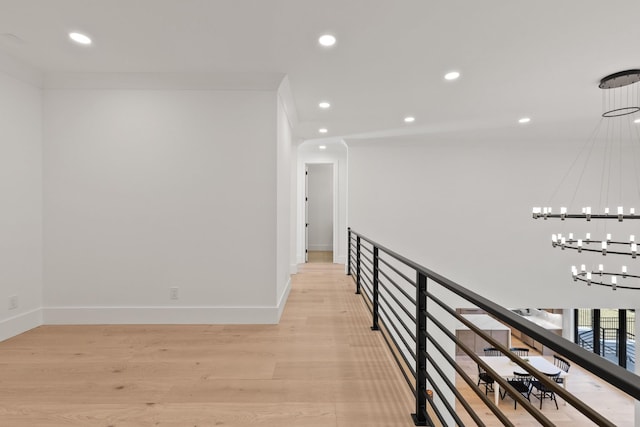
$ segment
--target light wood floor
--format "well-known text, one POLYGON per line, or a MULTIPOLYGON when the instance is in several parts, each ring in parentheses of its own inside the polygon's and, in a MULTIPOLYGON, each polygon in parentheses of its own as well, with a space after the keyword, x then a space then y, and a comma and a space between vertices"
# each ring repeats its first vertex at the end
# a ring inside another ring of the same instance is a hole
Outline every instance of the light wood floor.
POLYGON ((361 297, 355 294, 342 265, 306 264, 294 278, 290 296, 280 325, 44 326, 0 343, 0 425, 13 427, 108 426, 308 426, 411 426, 411 395, 378 333, 372 332, 361 297))
MULTIPOLYGON (((572 365, 569 371, 568 390, 604 416, 617 426, 634 426, 634 400, 628 396, 576 365, 572 365)), ((558 397, 559 408, 556 410, 554 403, 547 399, 543 401, 542 411, 556 426, 577 427, 595 425, 572 407, 566 404, 558 397)), ((492 414, 464 381, 457 375, 456 386, 479 414, 487 426, 502 426, 492 414)), ((532 427, 540 425, 519 404, 515 410, 513 398, 509 396, 499 402, 500 409, 518 426, 532 427)), ((477 365, 467 356, 457 356, 456 360, 472 378, 477 379, 477 365)), ((470 420, 460 405, 458 405, 461 416, 464 412, 463 420, 470 420)), ((531 401, 537 408, 540 401, 532 396, 531 401)), ((513 345, 527 347, 514 338, 513 345)), ((541 355, 531 348, 530 355, 541 355)), ((493 399, 493 392, 489 391, 489 396, 493 399)), ((472 421, 468 421, 470 425, 476 425, 472 421)), ((547 357, 552 363, 553 357, 547 357)))
MULTIPOLYGON (((293 279, 292 292, 279 325, 132 325, 100 326, 44 326, 0 343, 0 426, 21 427, 102 426, 267 426, 354 426, 411 427, 412 397, 379 333, 370 331, 370 315, 340 264, 305 264, 293 279)), ((572 365, 569 389, 619 426, 633 426, 633 401, 578 367, 572 365)), ((546 400, 543 411, 558 425, 576 427, 589 424, 570 407, 560 403, 559 411, 546 400)), ((513 411, 513 400, 507 398, 499 404, 517 426, 537 426, 521 407, 513 411)), ((490 425, 498 425, 469 388, 458 378, 457 386, 490 425)), ((468 358, 457 359, 474 378, 477 366, 468 358)))
POLYGON ((307 253, 308 263, 333 263, 333 251, 310 251, 307 253))

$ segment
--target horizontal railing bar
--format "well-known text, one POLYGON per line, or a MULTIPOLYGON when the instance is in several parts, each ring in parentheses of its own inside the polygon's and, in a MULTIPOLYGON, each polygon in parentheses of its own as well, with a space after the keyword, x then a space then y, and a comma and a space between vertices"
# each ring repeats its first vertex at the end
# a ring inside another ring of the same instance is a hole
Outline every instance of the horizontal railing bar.
MULTIPOLYGON (((508 382, 477 356, 474 351, 461 341, 447 328, 430 313, 427 313, 427 317, 452 341, 456 343, 460 348, 487 372, 492 376, 495 382, 506 389, 515 392, 508 382)), ((549 420, 528 401, 522 398, 522 404, 532 416, 542 424, 546 426, 552 426, 556 425, 549 420)), ((504 423, 504 419, 511 425, 500 409, 492 403, 491 409, 498 418, 504 423)), ((444 350, 437 341, 431 340, 433 345, 438 348, 442 356, 446 358, 451 358, 444 350)), ((518 356, 508 354, 510 358, 518 356)), ((503 349, 506 348, 501 345, 497 347, 503 349)), ((496 342, 495 339, 491 339, 496 342)))
MULTIPOLYGON (((412 341, 416 342, 416 339, 415 332, 410 329, 408 325, 402 321, 402 320, 399 315, 388 302, 380 292, 379 297, 379 298, 385 302, 390 310, 394 316, 402 326, 412 339, 412 341)), ((379 308, 383 308, 382 304, 379 308)), ((415 327, 415 321, 414 323, 414 329, 415 327)), ((392 320, 391 317, 390 320, 392 320)))
POLYGON ((367 292, 367 295, 371 297, 372 299, 373 293, 372 289, 370 286, 366 281, 361 281, 361 289, 367 292))
MULTIPOLYGON (((455 421, 457 426, 465 426, 464 422, 460 418, 456 413, 455 409, 451 405, 446 398, 442 398, 441 401, 449 413, 449 414, 455 421)), ((441 396, 445 396, 441 389, 431 375, 427 370, 426 375, 427 380, 435 392, 435 393, 441 396)), ((437 406, 432 406, 433 409, 440 422, 444 425, 447 425, 446 421, 437 406)))
MULTIPOLYGON (((393 337, 389 332, 385 322, 381 321, 382 325, 387 331, 387 333, 382 333, 382 336, 391 352, 394 358, 413 394, 415 395, 416 390, 415 387, 406 373, 395 353, 394 349, 389 341, 389 337, 390 338, 392 339, 396 350, 400 348, 397 343, 393 337)), ((416 375, 415 371, 412 366, 401 351, 397 353, 399 353, 409 370, 414 380, 416 375)), ((363 299, 366 305, 370 312, 372 312, 372 304, 371 299, 365 294, 363 294, 363 299)))
MULTIPOLYGON (((482 426, 486 425, 479 417, 475 411, 472 408, 464 397, 459 391, 456 386, 452 383, 436 361, 433 358, 429 352, 427 352, 427 360, 431 363, 433 367, 439 374, 441 379, 446 383, 448 387, 454 394, 457 399, 470 416, 475 421, 477 425, 482 426)), ((433 342, 432 336, 427 335, 429 341, 433 342)), ((459 424, 464 426, 464 423, 460 420, 459 424)))
MULTIPOLYGON (((397 328, 388 313, 381 307, 379 307, 381 313, 386 317, 389 322, 389 324, 393 329, 404 345, 406 350, 410 353, 415 362, 416 356, 415 352, 397 328)), ((392 334, 391 337, 395 344, 398 349, 401 349, 392 334)), ((408 364, 409 364, 409 361, 405 360, 408 364)))
POLYGON ((375 246, 380 250, 404 264, 410 267, 414 270, 419 271, 423 270, 426 271, 431 271, 414 262, 405 257, 402 256, 380 244, 352 230, 352 234, 359 236, 363 240, 375 246))
MULTIPOLYGON (((532 374, 538 380, 551 389, 573 407, 596 423, 602 426, 609 426, 614 427, 614 425, 592 409, 579 399, 551 380, 544 374, 513 353, 508 348, 491 336, 486 334, 480 329, 464 318, 460 316, 459 320, 494 347, 499 349, 502 353, 526 371, 532 374)), ((427 312, 427 317, 435 323, 450 339, 459 344, 458 339, 441 323, 433 316, 427 312)), ((453 309, 431 294, 427 295, 442 308, 454 317, 459 316, 453 309)), ((492 370, 482 361, 480 364, 495 377, 496 373, 492 370)), ((532 411, 527 410, 540 421, 537 415, 538 411, 535 407, 531 406, 532 411)), ((493 378, 497 381, 502 385, 503 378, 493 378)), ((474 355, 468 354, 473 358, 474 355)))
POLYGON ((379 260, 397 274, 410 284, 415 288, 416 287, 416 283, 405 275, 405 274, 399 271, 396 267, 392 265, 382 258, 381 258, 379 254, 379 260))
POLYGON ((370 254, 373 255, 373 249, 371 249, 365 245, 361 244, 360 248, 362 249, 360 250, 364 250, 366 251, 370 254))
POLYGON ((370 279, 364 271, 365 270, 361 270, 361 278, 360 276, 361 289, 366 289, 372 295, 371 279, 370 279))
POLYGON ((399 301, 397 297, 395 297, 391 292, 390 293, 386 287, 382 287, 386 292, 407 315, 413 322, 415 325, 416 321, 415 314, 411 313, 411 311, 403 304, 399 301))
POLYGON ((413 297, 407 292, 403 289, 394 281, 382 270, 379 270, 379 274, 380 274, 384 277, 400 292, 412 303, 413 306, 417 305, 416 304, 415 297, 413 297))
MULTIPOLYGON (((504 414, 486 394, 482 393, 480 389, 467 373, 453 359, 439 344, 429 333, 428 335, 429 341, 438 349, 440 354, 441 354, 463 379, 471 389, 503 424, 513 426, 510 420, 504 414)), ((459 347, 477 363, 479 359, 474 350, 470 348, 463 342, 454 337, 454 340, 459 347)), ((500 385, 507 384, 506 380, 497 377, 497 381, 500 385)), ((493 372, 490 368, 486 372, 493 372)))
POLYGON ((366 279, 367 280, 369 285, 373 285, 373 280, 372 278, 373 272, 368 269, 365 264, 362 264, 361 268, 362 267, 366 267, 361 269, 361 285, 364 281, 362 279, 366 279), (371 276, 369 274, 370 272, 371 276))
POLYGON ((449 279, 388 249, 382 245, 352 230, 352 233, 371 244, 376 246, 382 251, 408 266, 418 271, 450 291, 479 307, 498 320, 514 327, 541 344, 574 362, 637 400, 640 400, 640 377, 615 364, 611 363, 552 332, 524 319, 520 316, 480 295, 461 286, 449 279))
MULTIPOLYGON (((373 260, 368 257, 363 253, 361 251, 360 257, 361 255, 361 262, 362 266, 373 266, 373 260), (362 260, 366 260, 369 264, 362 262, 362 260)), ((372 271, 371 269, 370 271, 372 271)))

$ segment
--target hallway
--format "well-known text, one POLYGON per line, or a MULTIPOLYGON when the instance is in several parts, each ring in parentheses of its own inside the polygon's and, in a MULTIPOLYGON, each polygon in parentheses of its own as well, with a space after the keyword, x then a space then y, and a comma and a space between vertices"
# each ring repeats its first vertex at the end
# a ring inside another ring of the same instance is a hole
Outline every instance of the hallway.
POLYGON ((3 425, 51 427, 68 426, 251 426, 411 426, 412 397, 381 337, 369 329, 369 317, 361 298, 355 294, 341 264, 306 264, 293 278, 292 291, 279 325, 145 325, 43 326, 0 343, 0 410, 3 425))

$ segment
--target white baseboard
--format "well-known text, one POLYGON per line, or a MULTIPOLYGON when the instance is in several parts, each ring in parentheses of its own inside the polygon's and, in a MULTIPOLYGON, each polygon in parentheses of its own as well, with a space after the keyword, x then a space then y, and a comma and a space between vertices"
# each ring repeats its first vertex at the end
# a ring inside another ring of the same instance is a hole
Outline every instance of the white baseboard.
POLYGON ((281 317, 287 302, 289 294, 291 290, 291 278, 289 278, 286 285, 284 290, 278 301, 278 314, 277 323, 279 323, 281 317))
POLYGON ((309 244, 308 246, 308 250, 311 251, 333 251, 333 244, 309 244))
POLYGON ((165 307, 48 307, 43 309, 43 324, 185 324, 278 324, 280 307, 259 306, 255 307, 165 307))
POLYGON ((118 307, 51 307, 35 309, 0 321, 0 342, 44 324, 58 325, 65 324, 75 325, 118 324, 277 324, 283 312, 291 290, 291 279, 289 278, 276 307, 118 307))
POLYGON ((334 263, 341 264, 346 264, 346 257, 344 256, 337 256, 335 257, 334 258, 334 263))
POLYGON ((290 267, 290 274, 297 274, 298 272, 298 264, 291 264, 290 267))
POLYGON ((13 317, 0 321, 0 342, 10 338, 42 325, 43 324, 42 311, 39 307, 38 309, 31 310, 17 315, 13 317))

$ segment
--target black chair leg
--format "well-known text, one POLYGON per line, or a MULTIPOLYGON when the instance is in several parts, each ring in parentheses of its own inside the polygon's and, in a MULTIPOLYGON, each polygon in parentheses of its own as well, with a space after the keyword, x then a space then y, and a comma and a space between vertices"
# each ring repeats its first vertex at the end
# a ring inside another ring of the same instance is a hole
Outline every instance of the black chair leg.
POLYGON ((539 409, 541 410, 542 408, 543 398, 544 400, 544 395, 541 391, 540 396, 540 405, 539 409))

